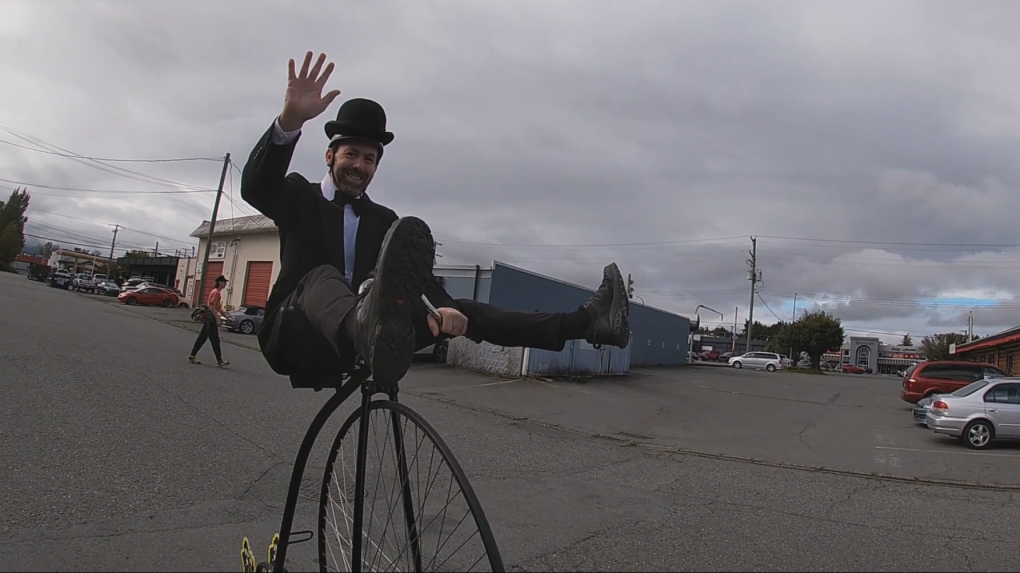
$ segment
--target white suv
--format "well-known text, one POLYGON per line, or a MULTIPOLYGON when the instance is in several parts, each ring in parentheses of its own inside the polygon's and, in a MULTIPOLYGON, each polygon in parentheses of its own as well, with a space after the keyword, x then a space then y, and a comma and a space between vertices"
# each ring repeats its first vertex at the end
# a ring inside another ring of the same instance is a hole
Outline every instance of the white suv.
POLYGON ((751 352, 743 355, 730 358, 728 364, 736 368, 742 368, 745 366, 752 367, 763 368, 770 372, 784 368, 784 362, 779 354, 768 352, 751 352))

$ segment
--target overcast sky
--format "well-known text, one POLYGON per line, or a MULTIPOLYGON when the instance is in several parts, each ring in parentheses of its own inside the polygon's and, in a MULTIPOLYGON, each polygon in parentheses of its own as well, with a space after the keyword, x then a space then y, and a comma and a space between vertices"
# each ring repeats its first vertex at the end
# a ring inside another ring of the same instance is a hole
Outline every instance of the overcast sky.
MULTIPOLYGON (((113 222, 122 226, 120 247, 185 248, 198 244, 187 236, 212 210, 213 192, 180 193, 217 187, 220 165, 214 160, 156 163, 94 163, 18 148, 8 143, 103 158, 213 158, 231 153, 239 169, 282 105, 288 58, 322 50, 337 64, 329 86, 344 92, 329 110, 308 124, 291 168, 317 180, 325 173, 323 125, 347 97, 369 97, 383 104, 395 135, 369 191, 374 200, 431 222, 445 264, 489 264, 496 259, 593 288, 605 263, 616 260, 648 305, 690 315, 700 303, 743 322, 751 295, 745 260, 755 234, 764 282, 753 313, 765 323, 792 317, 794 292, 798 311, 824 305, 857 334, 909 332, 914 336, 965 329, 967 312, 973 308, 977 334, 988 334, 1020 324, 1018 226, 1020 54, 1020 4, 1013 2, 660 1, 538 0, 340 2, 0 0, 0 127, 0 169, 0 190, 5 196, 21 181, 33 192, 28 233, 109 247, 113 222)), ((254 213, 238 196, 239 173, 232 169, 220 217, 254 213)), ((719 317, 701 310, 706 325, 719 317)))

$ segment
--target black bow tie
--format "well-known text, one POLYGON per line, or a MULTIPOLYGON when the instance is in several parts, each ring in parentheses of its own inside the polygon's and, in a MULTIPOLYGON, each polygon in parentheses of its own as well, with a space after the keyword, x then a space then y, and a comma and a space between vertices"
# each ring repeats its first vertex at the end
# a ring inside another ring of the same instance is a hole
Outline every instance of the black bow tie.
POLYGON ((364 194, 356 198, 350 198, 338 191, 337 190, 333 202, 339 206, 343 207, 347 204, 350 204, 356 215, 360 218, 364 213, 367 206, 364 194))

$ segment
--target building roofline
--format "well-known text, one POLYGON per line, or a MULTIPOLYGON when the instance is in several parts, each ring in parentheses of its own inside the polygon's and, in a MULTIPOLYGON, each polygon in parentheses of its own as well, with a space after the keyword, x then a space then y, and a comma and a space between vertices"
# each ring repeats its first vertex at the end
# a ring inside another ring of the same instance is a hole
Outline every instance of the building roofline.
MULTIPOLYGON (((593 293, 597 290, 595 289, 575 284, 564 280, 549 276, 500 261, 494 259, 493 264, 493 269, 497 264, 529 275, 587 291, 593 293)), ((632 299, 628 302, 632 306, 640 306, 649 310, 685 319, 692 323, 697 319, 691 316, 654 307, 648 305, 632 299)))
MULTIPOLYGON (((278 229, 273 221, 262 214, 258 215, 219 220, 217 221, 213 236, 229 236, 245 234, 277 233, 278 229)), ((188 236, 198 238, 207 238, 209 234, 210 221, 205 220, 188 236)))
POLYGON ((980 348, 989 343, 993 343, 1001 339, 1020 334, 1020 326, 1017 326, 992 335, 960 345, 955 346, 957 353, 964 351, 980 348))

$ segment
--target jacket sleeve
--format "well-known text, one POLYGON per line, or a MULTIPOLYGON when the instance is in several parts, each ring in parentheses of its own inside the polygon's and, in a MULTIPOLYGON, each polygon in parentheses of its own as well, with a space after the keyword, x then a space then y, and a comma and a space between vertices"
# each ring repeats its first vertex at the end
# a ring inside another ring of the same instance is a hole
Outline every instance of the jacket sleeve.
POLYGON ((283 134, 275 121, 256 144, 242 172, 240 191, 242 199, 280 226, 290 222, 295 212, 295 199, 293 192, 291 179, 286 176, 300 133, 283 134))

